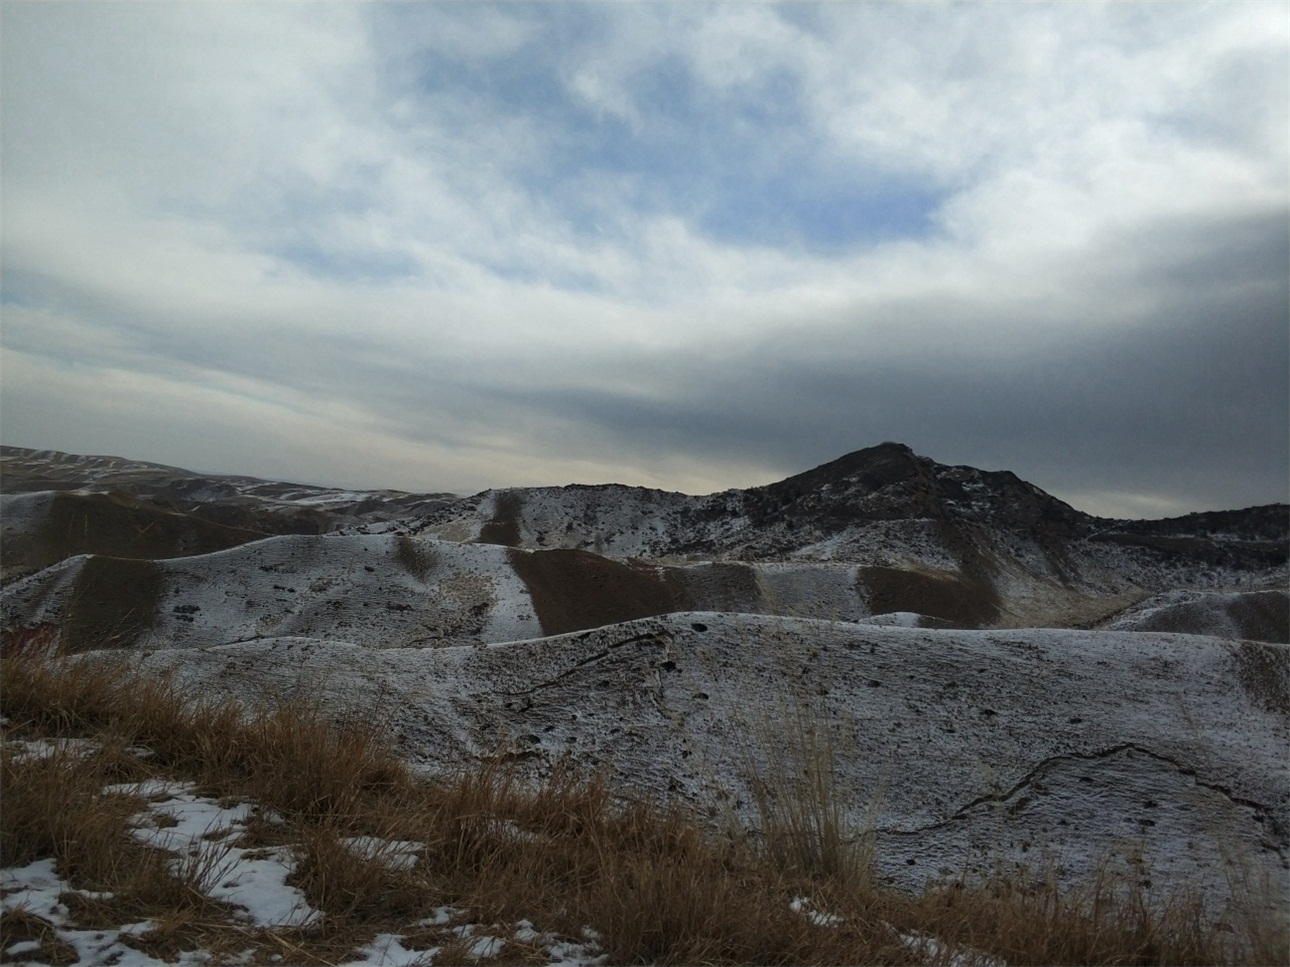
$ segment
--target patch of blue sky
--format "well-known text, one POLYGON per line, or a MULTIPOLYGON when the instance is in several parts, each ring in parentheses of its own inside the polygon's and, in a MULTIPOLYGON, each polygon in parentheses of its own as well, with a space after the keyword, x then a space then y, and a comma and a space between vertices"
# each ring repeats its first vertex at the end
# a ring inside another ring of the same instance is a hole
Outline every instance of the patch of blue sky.
POLYGON ((791 79, 768 79, 756 94, 703 105, 679 77, 656 77, 653 89, 642 90, 647 121, 637 129, 613 118, 581 119, 552 142, 548 157, 515 174, 529 191, 545 196, 570 217, 572 226, 602 230, 623 207, 644 214, 673 214, 688 220, 701 233, 726 244, 783 245, 824 254, 904 238, 924 239, 937 230, 934 215, 948 196, 944 189, 902 174, 840 158, 807 130, 800 117, 791 79))
POLYGON ((16 287, 10 274, 0 286, 0 306, 5 306, 17 308, 30 308, 40 305, 39 300, 35 299, 32 294, 16 287))
POLYGON ((733 178, 715 186, 711 205, 698 224, 706 235, 724 242, 799 248, 821 255, 903 239, 925 239, 938 229, 934 217, 945 195, 917 184, 893 179, 872 183, 858 182, 854 184, 815 180, 812 173, 781 172, 755 183, 733 178))
MULTIPOLYGON (((472 11, 488 7, 504 10, 507 17, 538 25, 538 31, 517 50, 438 47, 430 43, 411 57, 411 95, 439 102, 438 107, 462 107, 494 114, 554 120, 568 108, 563 66, 571 55, 596 43, 596 24, 579 5, 471 4, 472 11)), ((435 16, 454 15, 464 9, 447 6, 432 9, 435 16)), ((396 69, 389 79, 404 75, 404 68, 394 65, 396 69)), ((417 29, 433 30, 433 24, 417 24, 417 29)), ((404 19, 401 11, 395 24, 404 19)))
MULTIPOLYGON (((60 267, 53 265, 37 268, 21 268, 10 266, 5 269, 0 287, 0 306, 16 309, 64 309, 77 307, 78 291, 74 288, 68 288, 60 280, 60 267)), ((0 336, 4 331, 4 327, 0 326, 0 336)))
POLYGON ((416 273, 417 263, 404 253, 379 249, 367 250, 327 244, 336 217, 362 215, 378 203, 382 172, 373 165, 351 165, 325 183, 304 176, 297 170, 269 173, 241 186, 235 199, 206 200, 175 194, 162 194, 154 203, 155 211, 166 216, 219 225, 241 238, 250 249, 301 267, 314 276, 332 276, 339 281, 385 280, 416 273))
POLYGON ((782 3, 775 5, 774 9, 777 17, 783 22, 800 30, 815 34, 822 34, 827 30, 822 7, 829 6, 815 3, 782 3))
POLYGON ((613 289, 604 280, 593 273, 570 267, 562 268, 516 260, 505 260, 489 258, 478 258, 475 263, 497 278, 542 287, 548 287, 565 292, 578 292, 596 295, 609 293, 613 289))
POLYGON ((540 149, 513 157, 507 176, 576 234, 630 235, 633 216, 674 215, 688 221, 698 232, 728 245, 784 246, 828 254, 902 238, 924 238, 936 231, 935 214, 946 197, 939 186, 924 185, 903 173, 862 165, 840 156, 808 122, 798 77, 782 69, 759 72, 744 84, 715 87, 698 81, 683 58, 664 55, 643 66, 629 79, 633 116, 627 121, 579 100, 563 76, 571 45, 588 41, 588 24, 574 17, 576 41, 561 33, 560 44, 531 43, 507 56, 470 57, 437 51, 419 55, 415 95, 439 121, 471 128, 492 117, 522 118, 540 133, 540 149))
POLYGON ((418 95, 433 102, 438 113, 451 115, 449 110, 479 112, 474 121, 486 120, 488 116, 522 116, 529 119, 555 121, 564 108, 564 87, 552 65, 539 65, 520 57, 467 60, 436 53, 423 56, 417 70, 418 95))

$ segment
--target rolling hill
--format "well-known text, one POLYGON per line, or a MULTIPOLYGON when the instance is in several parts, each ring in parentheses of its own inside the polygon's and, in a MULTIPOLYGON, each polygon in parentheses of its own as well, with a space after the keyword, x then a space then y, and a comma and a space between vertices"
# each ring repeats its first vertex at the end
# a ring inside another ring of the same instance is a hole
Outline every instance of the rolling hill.
POLYGON ((768 486, 697 496, 613 485, 493 490, 470 496, 348 491, 198 473, 126 460, 4 448, 0 465, 4 625, 7 642, 38 640, 74 654, 111 649, 136 664, 254 704, 306 688, 343 715, 356 710, 387 722, 407 759, 430 771, 501 760, 542 775, 564 760, 611 775, 621 786, 692 806, 714 822, 755 823, 748 777, 771 749, 798 741, 802 722, 826 736, 849 816, 878 838, 881 876, 896 886, 1003 864, 1054 864, 1060 877, 1081 878, 1095 857, 1118 856, 1147 882, 1195 884, 1218 902, 1229 893, 1224 857, 1236 852, 1285 897, 1290 859, 1290 596, 1287 591, 1290 508, 1278 505, 1152 521, 1109 520, 1084 514, 1010 473, 939 464, 897 444, 879 444, 768 486))

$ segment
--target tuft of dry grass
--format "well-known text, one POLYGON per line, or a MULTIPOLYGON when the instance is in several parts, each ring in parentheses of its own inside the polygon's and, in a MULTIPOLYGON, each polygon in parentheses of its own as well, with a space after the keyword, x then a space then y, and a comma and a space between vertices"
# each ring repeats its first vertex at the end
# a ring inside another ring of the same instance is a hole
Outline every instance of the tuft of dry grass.
POLYGON ((37 947, 29 956, 53 967, 62 967, 76 963, 80 957, 75 948, 58 937, 57 931, 53 924, 22 906, 6 913, 0 920, 0 950, 7 950, 19 943, 36 943, 37 947))
POLYGON ((1105 864, 1088 883, 1062 891, 1050 875, 1027 881, 996 879, 968 890, 960 884, 945 884, 920 897, 918 916, 932 935, 955 937, 968 946, 989 951, 1010 964, 1160 964, 1257 963, 1283 962, 1286 949, 1283 936, 1280 960, 1263 960, 1268 951, 1241 950, 1227 924, 1207 916, 1199 898, 1181 891, 1163 903, 1149 896, 1136 878, 1117 876, 1105 864))
POLYGON ((436 885, 423 862, 406 869, 398 863, 398 855, 388 846, 364 853, 349 843, 350 834, 333 822, 304 828, 296 850, 297 866, 289 882, 303 890, 312 908, 325 911, 328 918, 334 922, 398 920, 412 922, 425 915, 426 904, 437 895, 436 885))
POLYGON ((8 865, 21 866, 46 857, 56 858, 62 868, 74 871, 90 882, 98 885, 114 878, 123 866, 127 845, 118 837, 125 821, 138 807, 124 798, 102 796, 102 789, 109 781, 101 756, 88 754, 81 746, 58 742, 45 755, 18 755, 6 744, 0 756, 0 781, 6 793, 0 832, 0 852, 8 865))
MULTIPOLYGON (((130 942, 159 959, 202 948, 228 957, 248 949, 292 963, 337 962, 381 933, 399 934, 418 948, 440 947, 436 963, 469 962, 470 945, 444 925, 423 925, 436 909, 451 907, 502 936, 521 918, 560 938, 580 943, 590 927, 611 963, 926 963, 987 956, 1024 963, 1153 964, 1287 962, 1286 930, 1262 906, 1217 921, 1184 894, 1162 907, 1108 874, 1077 890, 1058 890, 1054 878, 937 887, 917 896, 884 891, 873 884, 870 841, 848 829, 831 779, 832 755, 827 732, 804 713, 777 724, 775 754, 758 757, 763 837, 718 836, 685 809, 620 799, 603 776, 582 776, 564 762, 538 782, 493 762, 433 780, 413 776, 372 722, 331 720, 319 705, 296 700, 274 709, 246 709, 231 701, 190 697, 172 678, 138 675, 116 660, 50 658, 36 649, 11 648, 0 659, 5 739, 41 737, 62 744, 43 759, 3 752, 4 811, 0 818, 0 850, 10 865, 53 856, 61 876, 93 895, 67 894, 75 923, 101 928, 148 919, 157 926, 130 942), (144 806, 139 797, 103 794, 104 785, 152 776, 195 782, 207 794, 260 805, 260 820, 250 822, 238 845, 289 846, 297 858, 292 880, 323 918, 307 928, 253 930, 205 893, 221 869, 218 849, 182 862, 129 836, 131 817, 144 806), (394 846, 364 853, 349 841, 360 836, 415 842, 415 863, 397 862, 394 846)), ((38 942, 48 962, 67 956, 52 925, 21 909, 5 916, 3 943, 38 942)), ((541 963, 546 956, 540 947, 509 942, 499 963, 541 963)))
MULTIPOLYGON (((760 830, 768 861, 774 866, 858 889, 872 883, 874 858, 872 830, 851 828, 835 776, 835 749, 825 716, 812 710, 807 701, 799 697, 762 707, 762 717, 748 726, 757 744, 743 751, 744 766, 760 820, 760 830)), ((868 807, 873 815, 881 801, 881 790, 876 790, 868 807)))

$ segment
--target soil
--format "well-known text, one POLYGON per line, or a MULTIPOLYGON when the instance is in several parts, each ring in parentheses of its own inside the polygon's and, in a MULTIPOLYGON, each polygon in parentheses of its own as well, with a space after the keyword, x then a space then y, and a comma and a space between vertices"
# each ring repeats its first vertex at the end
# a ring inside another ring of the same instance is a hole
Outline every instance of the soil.
POLYGON ((983 580, 952 572, 873 566, 859 568, 857 575, 857 588, 865 597, 872 613, 912 612, 938 619, 949 624, 938 626, 968 629, 988 627, 999 620, 999 600, 994 588, 983 580))
POLYGON ((522 501, 520 495, 511 490, 496 497, 494 517, 482 524, 479 539, 480 543, 495 544, 510 547, 519 547, 521 543, 521 536, 519 524, 519 517, 522 507, 522 501))
POLYGON ((266 535, 258 531, 221 525, 186 514, 173 513, 125 493, 76 494, 59 492, 51 496, 48 515, 34 534, 18 535, 6 543, 4 567, 5 581, 41 570, 73 555, 90 554, 132 559, 162 559, 214 552, 260 539, 266 535))
POLYGON ((69 653, 98 649, 127 647, 138 644, 154 626, 163 593, 163 576, 156 562, 95 556, 86 560, 78 576, 63 622, 62 646, 69 653))
POLYGON ((1290 595, 1285 591, 1261 591, 1242 595, 1232 608, 1231 613, 1241 630, 1243 638, 1266 642, 1290 644, 1290 595))
POLYGON ((1290 654, 1284 649, 1270 647, 1262 643, 1245 640, 1237 645, 1236 657, 1239 679, 1244 689, 1254 701, 1270 711, 1283 717, 1290 717, 1290 654))
POLYGON ((514 549, 509 552, 510 563, 527 587, 544 634, 553 635, 599 627, 609 624, 687 610, 692 606, 679 578, 669 569, 615 561, 585 551, 566 549, 527 551, 514 549))
POLYGON ((418 580, 424 582, 434 569, 437 562, 433 551, 430 546, 404 535, 396 537, 396 558, 405 569, 418 580))

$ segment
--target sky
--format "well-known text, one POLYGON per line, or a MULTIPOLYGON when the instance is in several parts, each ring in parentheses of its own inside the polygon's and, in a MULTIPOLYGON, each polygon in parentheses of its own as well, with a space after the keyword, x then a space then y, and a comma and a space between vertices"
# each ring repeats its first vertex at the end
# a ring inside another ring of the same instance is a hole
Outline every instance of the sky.
POLYGON ((940 462, 1010 470, 1081 509, 1108 516, 1153 517, 1286 501, 1290 477, 1290 56, 1290 5, 1250 3, 68 3, 9 0, 0 6, 0 440, 9 445, 123 456, 195 469, 345 486, 470 493, 489 487, 615 482, 697 493, 768 483, 870 445, 894 440, 940 462))

